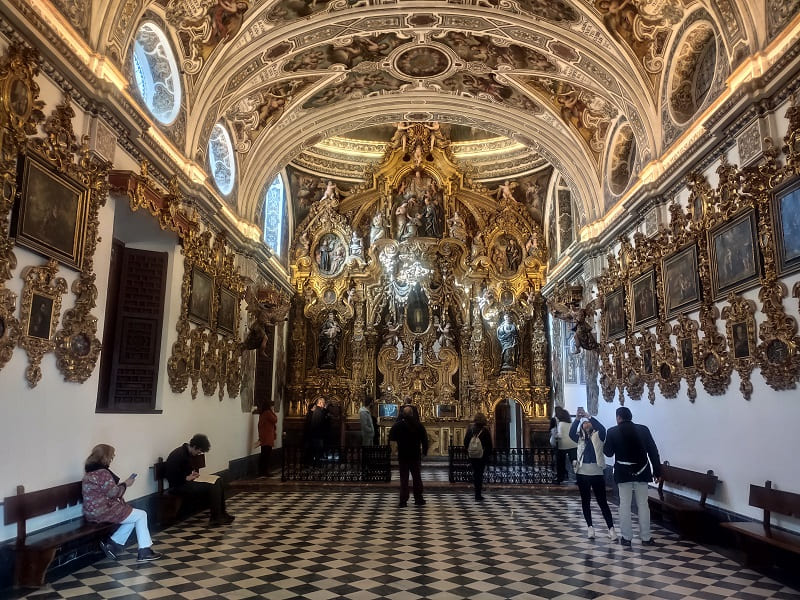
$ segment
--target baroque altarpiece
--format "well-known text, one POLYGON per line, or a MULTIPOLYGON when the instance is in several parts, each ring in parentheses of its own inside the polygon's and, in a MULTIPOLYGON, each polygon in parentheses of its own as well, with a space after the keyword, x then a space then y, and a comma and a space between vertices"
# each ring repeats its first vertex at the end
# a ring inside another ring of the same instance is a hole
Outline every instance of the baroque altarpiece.
POLYGON ((533 429, 547 429, 549 392, 545 305, 540 290, 545 280, 547 255, 541 225, 513 196, 507 183, 492 192, 473 180, 471 171, 455 163, 449 144, 436 122, 400 123, 380 163, 365 174, 365 182, 344 195, 331 183, 295 231, 291 262, 292 283, 296 292, 290 313, 287 442, 299 441, 308 407, 321 396, 330 403, 339 443, 358 443, 358 411, 363 398, 373 398, 380 408, 382 443, 398 406, 410 397, 429 433, 432 454, 446 454, 450 443, 459 443, 472 416, 480 410, 492 421, 498 404, 513 400, 520 406, 524 424, 522 445, 529 446, 533 429))

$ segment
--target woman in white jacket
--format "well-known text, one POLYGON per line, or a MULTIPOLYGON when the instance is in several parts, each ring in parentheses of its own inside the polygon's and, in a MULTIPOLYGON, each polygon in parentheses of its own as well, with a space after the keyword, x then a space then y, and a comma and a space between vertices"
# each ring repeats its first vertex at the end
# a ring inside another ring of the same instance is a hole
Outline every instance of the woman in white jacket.
POLYGON ((606 497, 606 492, 604 472, 605 463, 603 449, 606 433, 605 427, 596 419, 587 414, 584 410, 579 408, 568 435, 577 445, 577 459, 575 463, 576 478, 581 497, 583 513, 588 527, 588 539, 594 539, 595 535, 593 525, 590 504, 591 494, 593 490, 597 504, 600 508, 608 529, 608 536, 610 540, 616 540, 617 536, 613 524, 612 515, 606 497))

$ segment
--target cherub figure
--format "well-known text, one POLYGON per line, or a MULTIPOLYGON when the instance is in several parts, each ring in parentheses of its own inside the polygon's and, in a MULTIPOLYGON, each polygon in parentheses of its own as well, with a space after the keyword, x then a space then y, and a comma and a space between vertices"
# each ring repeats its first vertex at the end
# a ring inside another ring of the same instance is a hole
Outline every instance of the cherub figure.
POLYGON ((449 232, 450 237, 457 239, 465 243, 467 239, 467 233, 465 223, 456 210, 451 218, 448 220, 449 232))
POLYGON ((495 198, 502 200, 514 200, 513 189, 517 187, 517 183, 509 180, 505 180, 505 182, 496 189, 495 194, 495 198))
POLYGON ((331 180, 328 180, 324 191, 320 201, 328 199, 335 200, 339 198, 339 191, 336 183, 331 180))

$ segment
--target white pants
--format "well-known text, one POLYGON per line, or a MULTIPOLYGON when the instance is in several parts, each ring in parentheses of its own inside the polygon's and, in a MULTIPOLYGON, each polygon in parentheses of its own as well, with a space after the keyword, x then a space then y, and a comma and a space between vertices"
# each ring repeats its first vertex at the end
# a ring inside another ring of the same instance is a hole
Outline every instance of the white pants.
POLYGON ((626 540, 631 540, 633 536, 633 532, 631 512, 631 506, 632 496, 635 496, 637 506, 640 534, 641 541, 647 541, 651 539, 650 522, 650 514, 648 502, 648 491, 649 487, 647 482, 627 482, 618 484, 619 498, 620 498, 619 515, 621 534, 626 540))
POLYGON ((152 546, 152 542, 148 527, 147 518, 147 513, 139 509, 133 508, 129 516, 119 524, 120 526, 111 537, 111 540, 120 545, 124 546, 134 528, 136 529, 137 542, 139 548, 148 548, 152 546))

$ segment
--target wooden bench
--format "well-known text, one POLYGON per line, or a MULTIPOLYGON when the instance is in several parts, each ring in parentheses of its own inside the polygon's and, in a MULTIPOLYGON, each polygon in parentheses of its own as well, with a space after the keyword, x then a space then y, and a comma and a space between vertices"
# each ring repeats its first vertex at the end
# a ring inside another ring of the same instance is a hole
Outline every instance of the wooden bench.
POLYGON ((775 513, 794 518, 800 518, 800 494, 772 489, 771 481, 767 480, 763 487, 750 484, 749 505, 763 509, 763 522, 726 522, 721 525, 734 532, 739 540, 741 548, 745 551, 747 564, 762 564, 777 557, 777 550, 789 554, 800 555, 800 534, 771 528, 771 513, 775 513))
POLYGON ((45 515, 55 511, 82 503, 82 482, 78 481, 37 491, 26 493, 23 486, 17 486, 17 495, 4 498, 4 525, 17 524, 17 534, 15 546, 15 566, 14 585, 26 587, 39 587, 44 585, 45 575, 57 552, 66 544, 85 538, 99 551, 99 541, 110 534, 116 526, 115 524, 89 522, 80 517, 28 534, 26 528, 26 520, 45 515))
POLYGON ((718 482, 717 476, 710 469, 705 473, 698 472, 671 466, 667 461, 661 464, 661 480, 657 489, 650 489, 648 500, 651 510, 655 517, 663 519, 666 514, 672 518, 681 537, 703 538, 704 528, 705 507, 707 496, 714 493, 718 482), (694 490, 700 493, 700 500, 695 500, 662 490, 665 483, 694 490))
MULTIPOLYGON (((176 521, 183 503, 183 497, 179 495, 169 493, 169 489, 165 487, 166 475, 166 462, 159 456, 157 461, 153 466, 154 479, 157 484, 157 494, 158 498, 157 509, 157 518, 160 525, 167 525, 176 521)), ((192 464, 195 469, 199 469, 205 467, 205 459, 203 454, 192 458, 192 464)))

